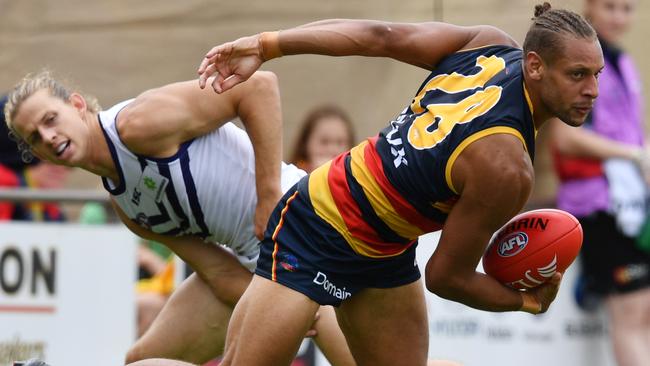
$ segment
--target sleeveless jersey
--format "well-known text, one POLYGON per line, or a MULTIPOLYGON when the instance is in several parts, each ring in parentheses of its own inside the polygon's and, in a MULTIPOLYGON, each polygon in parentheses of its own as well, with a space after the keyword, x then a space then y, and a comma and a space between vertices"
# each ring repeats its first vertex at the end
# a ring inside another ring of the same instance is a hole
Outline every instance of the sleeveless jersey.
MULTIPOLYGON (((253 257, 259 252, 259 241, 254 234, 254 218, 256 198, 254 151, 246 132, 230 122, 205 135, 183 143, 175 155, 165 158, 155 158, 138 155, 129 150, 121 141, 116 126, 117 114, 132 101, 127 100, 99 113, 99 119, 120 179, 119 185, 102 176, 104 186, 127 216, 139 225, 159 234, 175 236, 186 235, 197 235, 205 240, 225 245, 233 249, 237 255, 253 257)), ((286 191, 306 174, 294 166, 282 163, 282 191, 286 191)))
POLYGON ((488 135, 502 133, 511 134, 519 138, 533 160, 535 131, 532 116, 532 106, 523 82, 521 49, 504 46, 490 46, 458 52, 443 59, 423 83, 414 98, 401 114, 376 136, 365 141, 310 174, 308 185, 302 185, 302 194, 308 194, 315 213, 340 233, 357 253, 371 257, 386 257, 400 254, 416 241, 419 235, 441 229, 448 214, 459 196, 451 180, 451 172, 454 161, 469 144, 488 135))

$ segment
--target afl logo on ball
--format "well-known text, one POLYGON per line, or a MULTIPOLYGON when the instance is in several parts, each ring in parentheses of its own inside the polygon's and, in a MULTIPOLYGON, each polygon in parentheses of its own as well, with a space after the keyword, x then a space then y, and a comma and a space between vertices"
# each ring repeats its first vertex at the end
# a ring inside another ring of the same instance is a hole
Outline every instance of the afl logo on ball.
POLYGON ((498 250, 498 254, 503 257, 510 257, 515 255, 520 252, 524 249, 528 242, 528 237, 526 233, 522 232, 517 232, 509 235, 504 238, 499 245, 498 250))

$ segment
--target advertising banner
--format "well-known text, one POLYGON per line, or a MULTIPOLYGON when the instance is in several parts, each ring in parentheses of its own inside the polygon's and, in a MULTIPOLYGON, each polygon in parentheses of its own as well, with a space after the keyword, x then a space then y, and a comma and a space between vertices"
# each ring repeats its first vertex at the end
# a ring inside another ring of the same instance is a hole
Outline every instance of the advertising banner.
POLYGON ((79 366, 85 365, 110 366, 123 364, 125 354, 135 337, 135 310, 136 248, 137 240, 124 226, 85 226, 68 224, 0 223, 0 365, 11 365, 12 361, 35 357, 43 359, 54 365, 79 366))

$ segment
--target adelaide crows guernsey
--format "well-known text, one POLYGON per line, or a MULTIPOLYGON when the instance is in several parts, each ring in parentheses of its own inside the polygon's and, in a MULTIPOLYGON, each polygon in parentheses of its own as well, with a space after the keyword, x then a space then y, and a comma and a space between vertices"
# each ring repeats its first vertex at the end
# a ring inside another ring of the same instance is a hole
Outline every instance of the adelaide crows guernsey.
MULTIPOLYGON (((256 202, 255 165, 252 145, 246 133, 231 122, 205 135, 183 143, 176 154, 167 158, 154 158, 138 155, 129 150, 121 141, 116 126, 117 114, 133 100, 127 100, 99 113, 99 119, 120 179, 119 185, 103 176, 104 186, 127 216, 136 223, 158 234, 177 236, 182 235, 196 235, 207 241, 223 244, 233 249, 237 255, 254 257, 259 252, 259 241, 254 234, 254 217, 256 202)), ((283 193, 306 174, 294 166, 282 163, 282 187, 283 193)))
POLYGON ((385 257, 399 255, 414 243, 419 235, 441 229, 448 214, 459 196, 451 180, 451 171, 455 160, 470 143, 492 134, 511 134, 519 138, 533 160, 535 131, 532 116, 532 106, 525 89, 522 71, 522 50, 507 46, 490 46, 482 48, 458 52, 443 59, 426 79, 411 102, 400 115, 376 136, 365 141, 310 174, 308 185, 303 185, 303 194, 308 194, 315 213, 331 225, 350 245, 358 254, 371 257, 385 257))

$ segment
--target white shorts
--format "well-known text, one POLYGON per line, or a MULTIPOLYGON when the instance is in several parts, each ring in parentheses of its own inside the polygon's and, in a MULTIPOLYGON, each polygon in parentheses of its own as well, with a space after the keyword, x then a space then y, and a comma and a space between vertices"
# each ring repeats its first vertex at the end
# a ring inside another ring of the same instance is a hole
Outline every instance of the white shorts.
POLYGON ((235 254, 233 250, 227 247, 224 247, 227 251, 234 255, 241 264, 252 273, 254 272, 257 265, 257 261, 259 257, 259 251, 257 251, 255 255, 239 255, 235 254))

